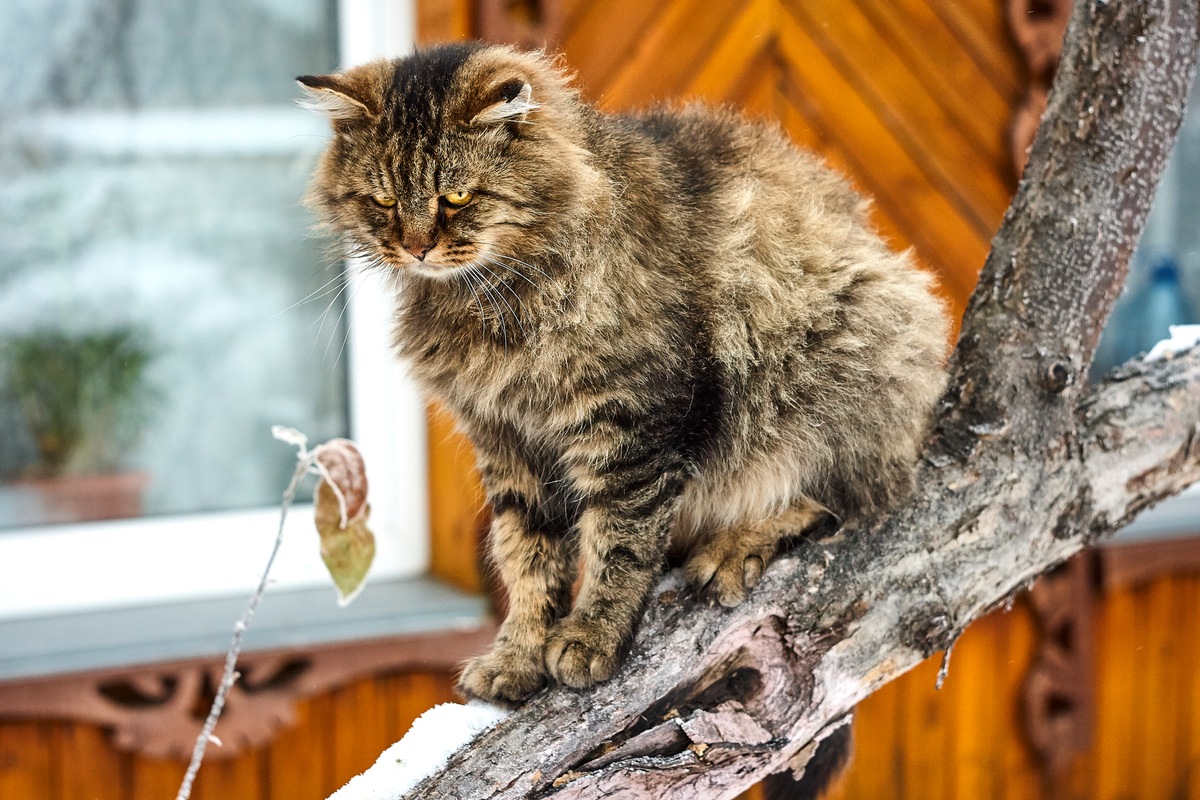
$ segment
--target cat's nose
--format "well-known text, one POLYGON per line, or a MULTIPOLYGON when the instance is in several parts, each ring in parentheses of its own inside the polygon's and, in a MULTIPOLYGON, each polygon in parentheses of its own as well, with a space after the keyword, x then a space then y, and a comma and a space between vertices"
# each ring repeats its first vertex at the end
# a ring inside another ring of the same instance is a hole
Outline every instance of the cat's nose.
POLYGON ((402 242, 403 248, 418 260, 423 260, 428 251, 432 249, 434 245, 431 237, 411 237, 405 236, 402 242))

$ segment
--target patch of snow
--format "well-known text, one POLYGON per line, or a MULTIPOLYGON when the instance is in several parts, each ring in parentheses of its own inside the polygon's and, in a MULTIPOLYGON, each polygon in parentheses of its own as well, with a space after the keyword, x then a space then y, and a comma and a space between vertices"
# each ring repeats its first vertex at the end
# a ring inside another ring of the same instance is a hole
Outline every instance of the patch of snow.
POLYGON ((1148 362, 1164 360, 1168 360, 1179 354, 1188 350, 1200 343, 1200 325, 1171 325, 1169 329, 1170 337, 1155 344, 1143 360, 1148 362))
POLYGON ((373 765, 330 796, 329 800, 396 800, 421 780, 443 766, 452 754, 482 733, 493 727, 510 714, 509 710, 472 700, 468 705, 448 703, 435 706, 418 717, 403 738, 385 750, 373 765))

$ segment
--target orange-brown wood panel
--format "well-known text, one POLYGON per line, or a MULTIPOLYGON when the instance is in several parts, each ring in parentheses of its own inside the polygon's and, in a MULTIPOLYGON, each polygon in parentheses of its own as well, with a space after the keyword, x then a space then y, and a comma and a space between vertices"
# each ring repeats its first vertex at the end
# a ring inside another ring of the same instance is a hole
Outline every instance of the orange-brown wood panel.
MULTIPOLYGON (((175 796, 186 771, 187 765, 177 761, 143 758, 133 759, 132 773, 128 800, 158 800, 175 796)), ((63 769, 87 769, 86 765, 64 765, 63 769)), ((110 797, 116 800, 126 800, 126 798, 115 794, 102 796, 106 800, 110 797)), ((241 797, 254 797, 254 795, 241 795, 241 797)))
POLYGON ((334 773, 331 755, 337 733, 333 711, 335 702, 334 693, 301 701, 297 705, 295 721, 293 725, 280 732, 268 748, 265 757, 267 784, 264 800, 320 800, 327 797, 341 785, 334 773))
POLYGON ((952 203, 985 241, 989 240, 1010 200, 1009 182, 995 169, 996 159, 974 146, 959 118, 947 111, 946 104, 937 102, 936 86, 922 82, 917 71, 857 4, 839 0, 792 0, 786 7, 808 28, 817 44, 845 78, 855 94, 861 96, 873 112, 904 147, 927 180, 952 203))
POLYGON ((922 261, 935 269, 944 284, 956 298, 967 295, 987 251, 987 245, 968 221, 962 218, 951 201, 930 184, 906 150, 821 51, 807 29, 787 14, 780 25, 780 50, 790 65, 805 64, 805 68, 786 71, 784 95, 821 132, 823 140, 840 151, 858 186, 874 199, 878 209, 915 245, 922 261), (957 265, 973 264, 970 272, 957 265))
POLYGON ((424 44, 435 42, 452 41, 470 38, 472 33, 472 3, 468 0, 421 0, 416 3, 417 13, 416 26, 418 42, 424 44))
POLYGON ((38 722, 18 722, 0 725, 0 798, 57 798, 59 789, 54 761, 53 724, 38 722))
POLYGON ((481 531, 488 519, 484 494, 475 467, 474 451, 469 441, 455 430, 452 419, 446 412, 432 407, 427 415, 429 448, 428 461, 431 538, 431 574, 466 591, 477 593, 483 590, 480 566, 480 551, 481 531))
POLYGON ((1181 796, 1188 798, 1200 798, 1200 667, 1200 636, 1196 635, 1200 627, 1200 621, 1195 619, 1196 609, 1200 609, 1200 576, 1188 582, 1184 592, 1184 624, 1191 618, 1190 634, 1184 636, 1183 640, 1187 647, 1187 656, 1181 660, 1187 669, 1180 676, 1184 684, 1183 696, 1187 699, 1181 704, 1186 713, 1180 740, 1185 746, 1186 777, 1183 781, 1181 796))
MULTIPOLYGON (((436 704, 453 700, 453 676, 434 672, 415 672, 375 677, 299 703, 294 724, 280 733, 268 747, 245 752, 231 758, 207 757, 194 784, 192 798, 204 800, 322 800, 374 761, 381 751, 404 734, 418 715, 436 704)), ((175 797, 187 765, 182 761, 139 758, 116 750, 107 731, 92 725, 60 721, 9 721, 0 723, 0 800, 162 800, 175 797)))
POLYGON ((1097 627, 1099 651, 1103 654, 1097 662, 1097 718, 1100 722, 1096 735, 1094 796, 1099 800, 1105 798, 1139 797, 1138 764, 1134 754, 1138 752, 1138 737, 1133 710, 1138 702, 1139 688, 1139 649, 1134 644, 1144 620, 1140 619, 1137 599, 1133 593, 1124 591, 1114 594, 1105 604, 1105 611, 1097 627))
MULTIPOLYGON (((57 777, 57 790, 53 800, 93 800, 128 796, 132 776, 133 758, 124 754, 114 757, 106 732, 92 726, 57 724, 52 727, 52 756, 57 777)), ((0 791, 0 797, 18 797, 0 791)))

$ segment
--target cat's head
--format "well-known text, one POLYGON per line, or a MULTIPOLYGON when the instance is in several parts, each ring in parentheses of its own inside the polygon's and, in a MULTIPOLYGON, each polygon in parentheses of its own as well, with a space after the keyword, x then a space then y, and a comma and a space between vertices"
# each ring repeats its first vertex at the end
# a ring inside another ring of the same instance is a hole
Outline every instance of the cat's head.
POLYGON ((587 154, 583 148, 582 107, 566 76, 544 55, 491 45, 460 44, 436 47, 401 59, 374 61, 339 74, 298 78, 308 95, 308 105, 327 112, 334 134, 319 166, 309 197, 325 223, 345 235, 356 252, 381 265, 433 277, 445 277, 464 267, 490 263, 494 272, 502 259, 525 258, 552 246, 559 225, 586 206, 587 154))

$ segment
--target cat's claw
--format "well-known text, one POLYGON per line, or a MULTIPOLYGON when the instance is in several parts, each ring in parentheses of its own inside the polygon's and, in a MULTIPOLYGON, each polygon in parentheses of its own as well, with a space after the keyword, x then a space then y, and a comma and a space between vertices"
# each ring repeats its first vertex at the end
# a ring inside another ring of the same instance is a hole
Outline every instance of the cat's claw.
POLYGON ((615 673, 619 659, 620 641, 615 639, 607 629, 567 617, 552 630, 546 641, 545 660, 548 671, 560 683, 576 688, 584 688, 608 679, 615 673))
POLYGON ((545 673, 537 659, 512 650, 495 650, 491 652, 468 661, 458 681, 457 688, 465 696, 507 706, 518 705, 545 685, 545 673))

